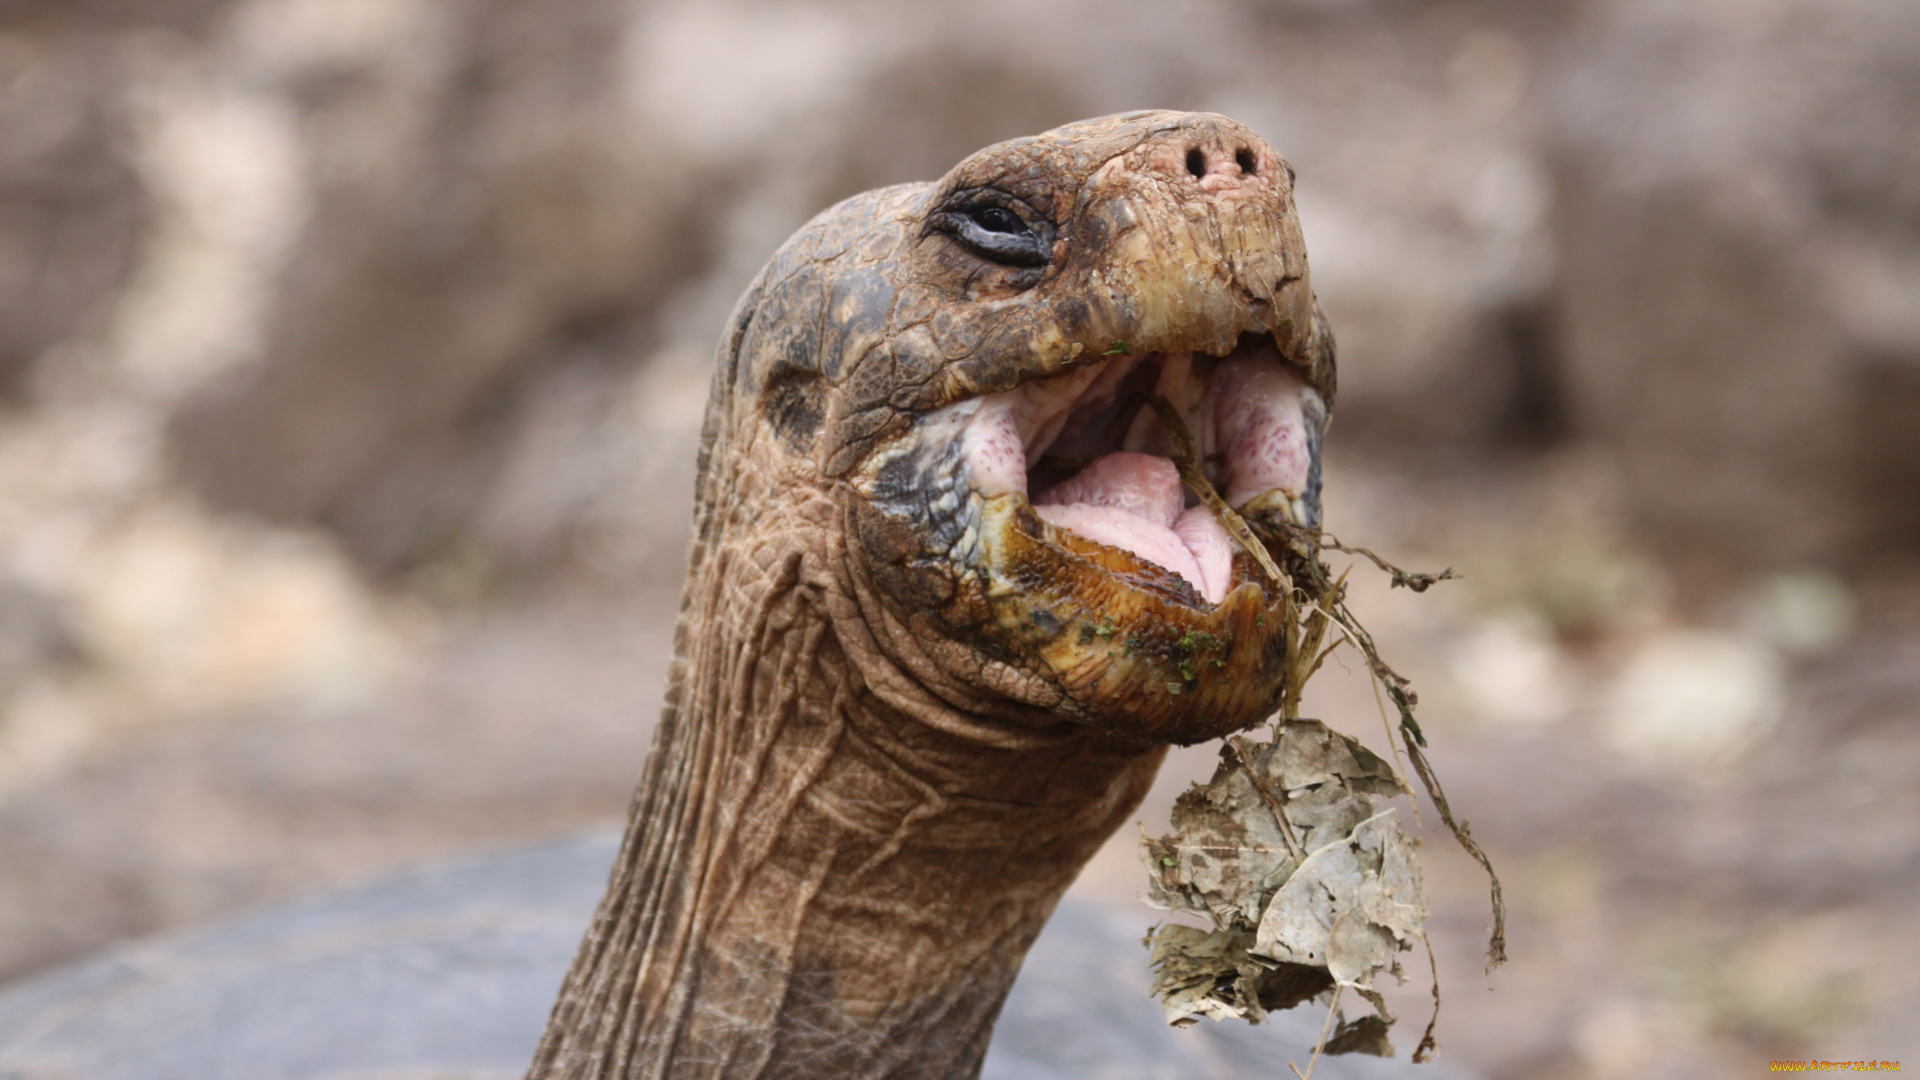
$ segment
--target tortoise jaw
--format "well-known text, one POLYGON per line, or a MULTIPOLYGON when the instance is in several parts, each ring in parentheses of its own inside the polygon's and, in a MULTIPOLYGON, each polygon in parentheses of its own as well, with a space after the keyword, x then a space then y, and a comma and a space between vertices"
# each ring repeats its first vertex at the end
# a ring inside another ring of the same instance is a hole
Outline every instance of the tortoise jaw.
POLYGON ((1319 398, 1265 336, 1248 334, 1225 356, 1173 352, 1111 357, 923 414, 907 437, 870 460, 856 484, 877 508, 913 518, 926 541, 920 565, 942 564, 955 587, 943 616, 1009 661, 1041 675, 1063 692, 1062 710, 1104 727, 1166 741, 1195 742, 1256 723, 1272 710, 1284 678, 1286 601, 1204 505, 1191 505, 1169 453, 1174 441, 1146 400, 1158 394, 1182 417, 1204 456, 1197 464, 1233 503, 1309 523, 1317 520, 1318 458, 1325 412, 1319 398))
POLYGON ((1203 741, 1259 722, 1274 708, 1285 675, 1285 603, 1256 580, 1247 556, 1235 557, 1235 585, 1216 603, 1206 603, 1186 582, 1140 559, 1131 570, 1114 564, 1132 558, 1129 553, 1099 546, 1046 525, 1021 495, 1004 494, 981 499, 979 569, 985 585, 986 637, 1041 669, 1064 694, 1062 710, 1121 734, 1181 743, 1203 741))

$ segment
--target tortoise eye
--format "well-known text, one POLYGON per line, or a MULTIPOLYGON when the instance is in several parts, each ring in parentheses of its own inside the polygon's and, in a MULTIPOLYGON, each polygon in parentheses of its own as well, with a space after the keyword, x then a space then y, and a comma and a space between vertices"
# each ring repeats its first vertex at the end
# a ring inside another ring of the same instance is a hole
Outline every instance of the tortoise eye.
POLYGON ((1051 257, 1053 230, 1051 223, 1040 217, 1031 221, 1015 210, 995 202, 976 202, 972 205, 952 206, 935 214, 931 223, 934 228, 947 233, 975 255, 1005 265, 1033 267, 1045 265, 1051 257))
POLYGON ((1028 231, 1018 216, 1006 209, 999 207, 985 207, 973 211, 970 216, 980 226, 989 232, 1007 234, 1019 233, 1028 231))

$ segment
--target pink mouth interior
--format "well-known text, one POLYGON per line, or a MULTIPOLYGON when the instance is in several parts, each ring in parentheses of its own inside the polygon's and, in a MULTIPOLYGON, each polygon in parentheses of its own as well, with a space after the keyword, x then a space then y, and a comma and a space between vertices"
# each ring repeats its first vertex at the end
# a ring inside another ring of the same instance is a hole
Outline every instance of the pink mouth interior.
POLYGON ((973 488, 981 493, 1028 492, 1041 519, 1098 543, 1127 551, 1184 578, 1209 603, 1218 603, 1230 589, 1233 544, 1223 526, 1184 489, 1170 454, 1172 440, 1144 399, 1148 390, 1166 399, 1179 412, 1196 441, 1206 472, 1236 507, 1271 489, 1296 497, 1305 489, 1311 462, 1305 422, 1306 396, 1314 393, 1266 340, 1249 335, 1235 352, 1213 365, 1187 352, 1120 357, 964 403, 975 408, 963 435, 973 488))
POLYGON ((1226 593, 1231 580, 1231 543, 1223 527, 1205 506, 1183 507, 1184 492, 1175 465, 1167 458, 1121 450, 1104 455, 1070 479, 1048 489, 1035 500, 1035 511, 1046 521, 1097 542, 1128 551, 1176 573, 1195 587, 1210 602, 1218 602, 1226 593))

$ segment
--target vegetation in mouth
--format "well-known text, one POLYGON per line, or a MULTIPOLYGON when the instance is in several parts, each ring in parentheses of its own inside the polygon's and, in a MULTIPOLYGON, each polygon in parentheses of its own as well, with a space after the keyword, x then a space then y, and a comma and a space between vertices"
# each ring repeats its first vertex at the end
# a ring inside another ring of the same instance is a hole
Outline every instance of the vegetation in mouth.
MULTIPOLYGON (((1308 1080, 1321 1053, 1393 1055, 1388 1035, 1396 1019, 1372 981, 1382 972, 1403 976, 1396 954, 1426 941, 1422 876, 1413 844, 1374 799, 1412 794, 1397 767, 1356 740, 1299 715, 1304 686, 1337 646, 1355 648, 1400 715, 1398 734, 1381 711, 1392 759, 1405 752, 1446 826, 1489 875, 1494 923, 1488 951, 1489 968, 1505 961, 1504 910, 1499 879, 1463 821, 1457 823, 1424 750, 1428 743, 1413 714, 1418 699, 1410 684, 1381 659, 1374 642, 1345 603, 1345 575, 1334 579, 1319 554, 1328 548, 1365 556, 1416 593, 1452 574, 1407 574, 1367 550, 1348 547, 1317 530, 1257 511, 1246 521, 1215 494, 1206 504, 1231 521, 1233 534, 1253 537, 1279 590, 1287 675, 1282 702, 1266 741, 1227 736, 1214 778, 1180 796, 1173 813, 1173 834, 1143 840, 1151 905, 1199 917, 1207 926, 1163 922, 1145 938, 1155 973, 1153 989, 1172 1025, 1188 1026, 1202 1017, 1258 1022, 1269 1012, 1320 999, 1328 1010, 1320 1040, 1300 1080, 1308 1080), (1340 1002, 1349 989, 1372 1006, 1372 1012, 1348 1020, 1340 1002)), ((1221 649, 1222 641, 1191 630, 1180 638, 1181 672, 1192 677, 1194 660, 1221 649)), ((1441 999, 1437 968, 1433 972, 1433 1012, 1412 1059, 1426 1061, 1433 1049, 1441 999)), ((1162 410, 1183 446, 1182 473, 1192 485, 1208 484, 1191 469, 1191 438, 1162 410)))
MULTIPOLYGON (((1381 972, 1402 973, 1396 954, 1424 941, 1425 905, 1414 847, 1378 799, 1413 794, 1395 760, 1406 758, 1454 837, 1489 873, 1494 922, 1488 962, 1504 961, 1504 912, 1498 879, 1464 823, 1457 822, 1426 754, 1412 686, 1385 663, 1322 556, 1333 549, 1366 558, 1415 593, 1453 575, 1409 573, 1320 531, 1318 516, 1318 441, 1325 410, 1293 372, 1248 334, 1229 357, 1127 352, 1117 342, 1103 362, 968 403, 959 440, 974 490, 985 497, 980 564, 991 582, 988 607, 1085 702, 1122 710, 1151 730, 1226 737, 1217 774, 1178 800, 1172 835, 1145 841, 1152 903, 1202 918, 1209 928, 1167 922, 1148 934, 1157 996, 1174 1025, 1207 1017, 1251 1020, 1317 998, 1329 1009, 1324 1051, 1390 1054, 1391 1015, 1372 981, 1381 972), (1387 756, 1300 714, 1305 685, 1339 646, 1358 652, 1400 720, 1386 724, 1387 756), (1349 1021, 1339 1005, 1349 989, 1374 1008, 1349 1021), (1272 727, 1263 740, 1234 735, 1270 713, 1272 727)), ((1440 991, 1435 975, 1435 1014, 1415 1053, 1423 1061, 1433 1046, 1440 991)))
MULTIPOLYGON (((1405 757, 1455 837, 1489 872, 1495 921, 1489 962, 1504 960, 1504 915, 1498 880, 1464 823, 1456 822, 1427 756, 1412 687, 1383 661, 1322 556, 1333 549, 1367 557, 1416 593, 1451 575, 1403 572, 1363 549, 1344 546, 1319 529, 1319 446, 1326 406, 1262 336, 1246 333, 1226 356, 1134 350, 1117 341, 1096 361, 941 409, 920 441, 957 447, 946 460, 968 495, 944 503, 969 521, 951 560, 957 574, 983 582, 985 623, 1007 658, 1048 673, 1065 693, 1064 710, 1121 735, 1187 743, 1225 736, 1219 771, 1178 800, 1172 835, 1145 842, 1151 897, 1156 906, 1201 917, 1207 928, 1168 922, 1148 935, 1157 994, 1172 1024, 1233 1017, 1249 1020, 1317 998, 1329 1008, 1326 1051, 1388 1053, 1392 1017, 1372 981, 1380 972, 1401 973, 1396 955, 1424 940, 1425 905, 1414 847, 1377 799, 1413 793, 1393 761, 1405 757), (1385 757, 1299 713, 1305 685, 1339 646, 1357 651, 1399 716, 1385 757), (1349 1021, 1338 1007, 1347 990, 1374 1005, 1371 1013, 1349 1021), (1237 735, 1269 717, 1273 726, 1263 739, 1237 735)), ((1434 1043, 1431 1022, 1415 1056, 1424 1059, 1434 1043)))

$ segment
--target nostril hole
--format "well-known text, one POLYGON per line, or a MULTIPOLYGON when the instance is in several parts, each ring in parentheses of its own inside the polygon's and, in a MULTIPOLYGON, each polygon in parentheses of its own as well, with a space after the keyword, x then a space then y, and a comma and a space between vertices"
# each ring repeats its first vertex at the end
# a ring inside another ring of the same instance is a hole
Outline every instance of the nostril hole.
POLYGON ((1235 159, 1242 173, 1246 175, 1253 175, 1257 170, 1257 162, 1252 152, 1245 147, 1236 150, 1235 159))
POLYGON ((1206 163, 1205 156, 1199 148, 1189 149, 1186 158, 1186 167, 1188 172, 1196 178, 1203 177, 1206 172, 1206 163))

